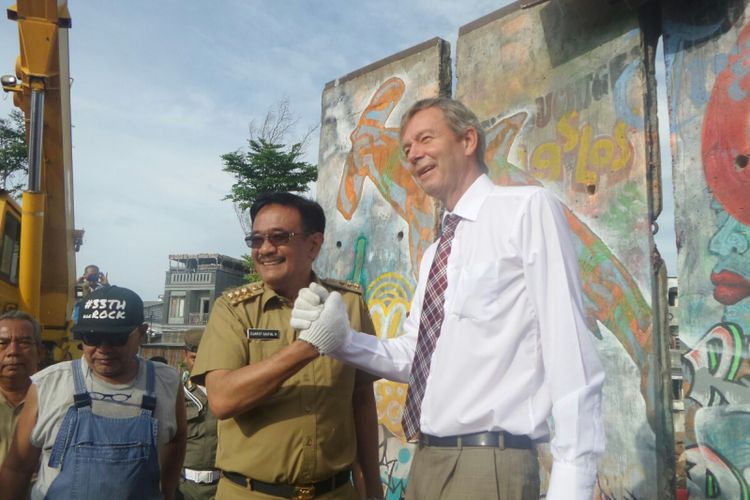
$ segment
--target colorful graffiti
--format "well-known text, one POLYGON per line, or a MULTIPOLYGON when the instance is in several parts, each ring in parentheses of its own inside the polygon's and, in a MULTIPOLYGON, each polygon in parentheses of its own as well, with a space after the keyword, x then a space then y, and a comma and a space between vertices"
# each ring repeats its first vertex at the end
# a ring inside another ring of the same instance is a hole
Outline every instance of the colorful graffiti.
POLYGON ((557 182, 563 181, 563 175, 571 172, 572 179, 565 183, 582 192, 590 186, 597 184, 602 176, 609 176, 611 185, 628 178, 633 161, 633 147, 627 136, 628 127, 623 121, 617 120, 610 134, 594 135, 594 127, 587 123, 581 123, 578 111, 571 111, 562 117, 556 126, 557 134, 556 140, 542 143, 535 146, 529 156, 525 146, 519 147, 517 153, 521 169, 530 171, 536 179, 557 182), (568 170, 563 168, 568 164, 573 164, 575 168, 568 170))
POLYGON ((364 181, 370 179, 399 216, 409 224, 409 238, 411 253, 412 268, 416 272, 421 255, 430 243, 435 225, 434 203, 426 194, 419 189, 400 157, 398 128, 386 127, 386 122, 405 92, 405 84, 400 78, 392 77, 382 83, 372 96, 350 136, 352 147, 346 159, 345 168, 340 181, 337 205, 339 211, 348 221, 358 208, 364 181))
MULTIPOLYGON (((677 214, 688 230, 695 229, 686 242, 685 266, 680 269, 680 295, 686 295, 686 309, 680 326, 681 337, 689 349, 683 356, 684 388, 686 400, 686 448, 684 454, 690 498, 750 499, 750 383, 750 226, 750 209, 747 202, 750 189, 748 118, 750 110, 750 24, 746 24, 747 14, 730 19, 738 24, 735 30, 727 29, 730 12, 713 9, 712 22, 699 27, 667 23, 666 30, 670 33, 668 66, 673 72, 688 68, 700 69, 674 79, 672 101, 674 108, 672 126, 685 150, 678 149, 678 158, 701 154, 703 175, 696 191, 686 190, 690 199, 676 200, 692 207, 693 213, 677 214), (699 120, 701 124, 697 138, 690 124, 699 120), (707 53, 700 49, 707 42, 707 53)), ((678 162, 678 169, 689 170, 690 165, 678 162)))
MULTIPOLYGON (((405 489, 414 445, 407 444, 401 426, 402 414, 407 392, 407 385, 380 379, 375 385, 375 390, 378 418, 381 425, 380 432, 380 456, 381 478, 386 487, 386 499, 391 500, 399 500, 405 489)), ((379 338, 393 338, 399 334, 403 323, 407 316, 414 291, 413 287, 407 279, 395 273, 385 273, 371 282, 367 290, 368 305, 379 338)))
POLYGON ((684 452, 688 471, 688 481, 689 498, 694 499, 701 498, 735 500, 750 500, 750 462, 750 450, 747 445, 748 412, 746 404, 744 410, 733 408, 731 404, 705 408, 695 415, 694 423, 696 436, 701 444, 689 445, 684 452))

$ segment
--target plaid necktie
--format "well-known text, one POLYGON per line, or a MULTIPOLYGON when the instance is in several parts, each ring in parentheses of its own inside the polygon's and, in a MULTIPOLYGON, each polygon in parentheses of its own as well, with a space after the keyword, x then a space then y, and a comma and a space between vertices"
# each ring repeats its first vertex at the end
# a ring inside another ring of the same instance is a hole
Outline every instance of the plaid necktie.
POLYGON ((419 432, 422 400, 424 396, 426 383, 430 368, 431 358, 435 346, 440 333, 444 315, 444 294, 447 284, 447 263, 451 250, 451 244, 455 230, 461 218, 451 213, 445 219, 441 236, 436 253, 429 272, 422 309, 417 343, 410 376, 408 394, 402 424, 407 439, 411 439, 419 432))

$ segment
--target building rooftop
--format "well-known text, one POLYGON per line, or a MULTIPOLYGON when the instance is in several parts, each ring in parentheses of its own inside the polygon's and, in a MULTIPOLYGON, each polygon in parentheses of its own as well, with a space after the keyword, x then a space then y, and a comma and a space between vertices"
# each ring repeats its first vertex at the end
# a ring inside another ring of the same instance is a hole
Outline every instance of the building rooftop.
POLYGON ((244 262, 239 259, 216 253, 200 253, 196 254, 169 254, 170 266, 170 271, 177 271, 193 269, 231 269, 244 272, 245 268, 244 262))

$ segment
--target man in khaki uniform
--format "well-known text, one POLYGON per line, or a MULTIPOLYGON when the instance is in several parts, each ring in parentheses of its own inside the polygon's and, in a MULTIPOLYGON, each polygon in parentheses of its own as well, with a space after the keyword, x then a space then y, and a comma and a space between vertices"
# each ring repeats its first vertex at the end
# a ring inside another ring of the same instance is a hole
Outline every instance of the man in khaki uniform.
MULTIPOLYGON (((217 444, 217 419, 209 409, 206 388, 200 385, 193 383, 188 379, 184 386, 187 422, 187 446, 177 497, 178 499, 201 500, 209 500, 215 497, 220 472, 215 468, 215 460, 217 444)), ((185 332, 184 362, 189 374, 193 369, 197 351, 203 334, 203 329, 192 329, 185 332)))
POLYGON ((312 271, 312 265, 322 246, 325 221, 323 210, 317 203, 289 193, 271 193, 258 198, 251 208, 253 231, 246 239, 258 272, 263 281, 226 293, 215 302, 198 353, 192 377, 194 382, 206 384, 211 410, 220 420, 216 465, 222 472, 217 493, 219 499, 272 499, 276 498, 317 499, 358 499, 351 481, 352 467, 361 466, 367 498, 383 498, 378 463, 377 421, 371 377, 323 355, 337 347, 324 341, 311 329, 303 336, 289 326, 291 309, 299 291, 315 282, 340 295, 352 327, 374 335, 374 327, 357 285, 318 279, 312 271))
POLYGON ((41 328, 37 320, 28 314, 20 311, 11 311, 0 316, 0 463, 1 465, 10 447, 17 422, 22 410, 31 381, 30 376, 37 371, 39 361, 42 355, 41 328))

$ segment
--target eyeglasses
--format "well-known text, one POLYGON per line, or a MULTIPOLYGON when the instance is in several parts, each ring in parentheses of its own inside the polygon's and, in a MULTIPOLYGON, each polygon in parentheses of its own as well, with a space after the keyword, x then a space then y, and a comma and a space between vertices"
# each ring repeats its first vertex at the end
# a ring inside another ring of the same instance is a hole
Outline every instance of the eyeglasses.
POLYGON ((98 333, 83 333, 81 337, 82 340, 85 345, 94 347, 98 347, 104 344, 114 347, 121 347, 125 345, 134 331, 127 333, 106 334, 98 333))
POLYGON ((293 237, 301 233, 299 233, 284 231, 276 231, 265 235, 257 233, 252 234, 246 237, 245 241, 248 246, 253 249, 258 249, 262 247, 265 241, 269 241, 274 247, 282 246, 288 244, 293 237))
POLYGON ((131 396, 130 394, 122 393, 114 393, 112 394, 102 393, 94 391, 90 391, 89 394, 92 399, 102 401, 110 400, 116 402, 124 402, 129 400, 131 396))
POLYGON ((11 344, 15 342, 19 350, 29 350, 36 345, 36 339, 29 337, 14 337, 12 338, 4 337, 0 339, 0 350, 4 350, 8 348, 11 344))

